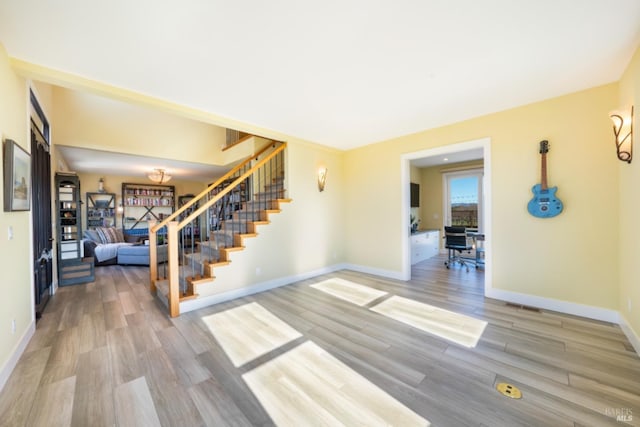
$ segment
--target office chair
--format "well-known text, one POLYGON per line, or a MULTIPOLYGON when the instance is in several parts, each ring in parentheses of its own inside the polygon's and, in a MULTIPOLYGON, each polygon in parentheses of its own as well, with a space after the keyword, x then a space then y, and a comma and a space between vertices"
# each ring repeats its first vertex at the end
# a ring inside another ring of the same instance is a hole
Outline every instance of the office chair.
POLYGON ((466 251, 470 253, 473 247, 468 241, 465 227, 455 227, 445 226, 445 248, 448 249, 448 260, 444 262, 444 263, 448 270, 452 264, 458 263, 462 266, 466 267, 466 271, 469 272, 469 265, 476 266, 475 262, 471 259, 462 257, 462 252, 466 251))

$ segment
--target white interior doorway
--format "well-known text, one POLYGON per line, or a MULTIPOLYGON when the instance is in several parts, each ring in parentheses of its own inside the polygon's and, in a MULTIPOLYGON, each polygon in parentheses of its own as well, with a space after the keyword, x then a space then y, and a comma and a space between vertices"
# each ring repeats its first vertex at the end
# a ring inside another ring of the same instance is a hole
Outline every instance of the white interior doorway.
POLYGON ((482 201, 482 215, 479 219, 479 227, 485 235, 485 292, 492 287, 492 255, 491 244, 492 240, 491 231, 491 176, 490 137, 438 147, 405 154, 401 156, 401 223, 402 261, 403 265, 401 278, 408 281, 411 277, 411 251, 409 229, 410 231, 410 184, 411 180, 410 173, 412 161, 429 158, 444 157, 475 150, 481 150, 483 178, 478 182, 481 187, 482 201))

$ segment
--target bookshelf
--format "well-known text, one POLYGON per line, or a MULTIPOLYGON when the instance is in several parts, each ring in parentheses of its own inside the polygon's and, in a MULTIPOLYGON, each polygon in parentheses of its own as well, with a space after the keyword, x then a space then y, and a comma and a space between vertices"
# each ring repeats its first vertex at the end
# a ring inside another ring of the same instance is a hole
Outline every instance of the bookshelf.
POLYGON ((58 285, 63 286, 94 281, 94 271, 93 258, 83 258, 80 189, 80 182, 78 176, 74 173, 64 173, 58 172, 55 176, 55 186, 57 217, 56 231, 57 239, 58 274, 58 285))
POLYGON ((123 233, 128 234, 136 234, 134 230, 148 229, 147 221, 152 219, 157 221, 161 221, 174 212, 175 202, 175 187, 166 185, 122 183, 122 201, 123 205, 122 216, 123 233))
POLYGON ((108 227, 115 226, 115 193, 94 193, 86 192, 86 225, 87 229, 94 229, 97 227, 108 227))

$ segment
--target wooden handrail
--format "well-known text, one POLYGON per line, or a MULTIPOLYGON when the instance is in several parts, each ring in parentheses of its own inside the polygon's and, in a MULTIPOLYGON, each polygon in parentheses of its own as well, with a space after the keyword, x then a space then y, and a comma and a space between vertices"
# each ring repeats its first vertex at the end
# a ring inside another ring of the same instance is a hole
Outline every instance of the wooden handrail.
MULTIPOLYGON (((260 156, 275 144, 279 143, 286 147, 286 142, 275 141, 266 146, 257 153, 250 156, 242 162, 233 168, 222 177, 220 178, 188 202, 152 228, 150 229, 150 233, 155 233, 171 221, 177 218, 190 207, 199 202, 199 200, 205 196, 211 191, 254 159, 260 156)), ((179 224, 185 223, 184 221, 179 224)))
MULTIPOLYGON (((281 145, 263 159, 256 164, 243 174, 234 180, 232 184, 230 184, 218 193, 206 203, 190 214, 190 215, 178 224, 178 229, 181 229, 200 215, 225 195, 234 189, 238 184, 251 175, 275 156, 286 148, 286 142, 281 145)), ((258 156, 252 156, 252 158, 258 156)), ((262 154, 263 150, 260 154, 262 154)))

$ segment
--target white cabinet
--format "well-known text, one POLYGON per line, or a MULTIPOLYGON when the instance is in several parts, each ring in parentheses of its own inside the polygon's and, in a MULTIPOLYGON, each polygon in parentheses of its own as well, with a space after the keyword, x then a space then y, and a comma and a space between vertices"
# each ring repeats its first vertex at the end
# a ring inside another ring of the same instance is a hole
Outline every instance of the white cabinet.
POLYGON ((426 230, 411 234, 410 238, 411 242, 411 265, 430 258, 438 254, 440 241, 440 234, 439 230, 426 230))

